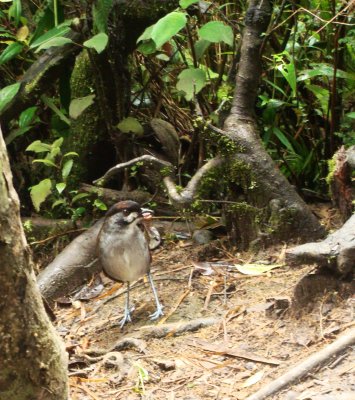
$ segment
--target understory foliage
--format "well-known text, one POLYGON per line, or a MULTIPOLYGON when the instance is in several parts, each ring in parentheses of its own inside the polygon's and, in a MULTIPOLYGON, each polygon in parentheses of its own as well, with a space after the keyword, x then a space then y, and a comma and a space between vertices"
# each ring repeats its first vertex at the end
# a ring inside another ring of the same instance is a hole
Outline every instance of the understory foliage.
MULTIPOLYGON (((326 194, 327 161, 341 145, 350 146, 355 144, 354 127, 355 112, 351 110, 355 81, 355 39, 353 2, 326 0, 285 1, 274 0, 271 23, 264 37, 262 54, 263 74, 255 110, 263 142, 280 169, 298 189, 326 194)), ((171 122, 179 135, 179 155, 175 166, 180 185, 184 185, 197 168, 217 153, 217 143, 205 131, 203 120, 220 127, 230 110, 239 58, 243 24, 248 2, 179 0, 176 8, 142 31, 138 37, 136 50, 128 57, 130 84, 129 102, 124 111, 124 119, 115 115, 111 123, 106 121, 107 137, 112 139, 112 132, 128 138, 124 145, 150 149, 148 123, 155 117, 171 122)), ((72 169, 78 155, 76 147, 68 149, 65 145, 72 132, 74 122, 83 112, 101 103, 95 84, 87 88, 87 95, 74 99, 72 95, 71 70, 64 67, 56 79, 49 82, 45 91, 33 99, 33 104, 8 123, 4 128, 17 186, 23 196, 27 210, 43 211, 54 216, 70 215, 75 218, 82 217, 90 208, 106 209, 102 202, 79 193, 72 169)), ((29 1, 0 1, 0 116, 20 89, 20 78, 48 49, 71 45, 79 47, 80 51, 105 57, 110 40, 110 20, 114 4, 112 0, 81 2, 53 0, 29 1), (79 44, 70 36, 74 32, 81 32, 83 40, 79 44)), ((142 188, 138 166, 118 184, 129 183, 131 188, 142 188)), ((122 163, 122 153, 116 147, 118 161, 122 163)), ((125 151, 130 156, 135 151, 125 151)))

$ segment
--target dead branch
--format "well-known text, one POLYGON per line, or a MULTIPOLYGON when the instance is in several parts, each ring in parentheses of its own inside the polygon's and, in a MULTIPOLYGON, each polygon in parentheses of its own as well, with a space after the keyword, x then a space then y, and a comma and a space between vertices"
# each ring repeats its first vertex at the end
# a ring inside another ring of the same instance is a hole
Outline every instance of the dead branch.
POLYGON ((306 359, 290 369, 290 370, 275 380, 247 398, 246 400, 261 400, 266 399, 303 377, 316 367, 324 363, 333 357, 346 349, 346 348, 355 344, 355 327, 345 333, 332 343, 321 350, 316 352, 306 359))
MULTIPOLYGON (((203 177, 211 170, 222 164, 226 160, 223 158, 218 156, 212 159, 211 159, 197 171, 183 190, 179 190, 171 175, 163 177, 163 182, 167 190, 169 197, 174 203, 182 205, 191 203, 197 190, 199 184, 203 177)), ((146 162, 152 164, 156 164, 173 170, 173 165, 169 162, 162 160, 150 155, 144 155, 122 163, 118 164, 110 169, 100 178, 92 182, 96 185, 102 186, 107 182, 121 170, 138 162, 146 162)))

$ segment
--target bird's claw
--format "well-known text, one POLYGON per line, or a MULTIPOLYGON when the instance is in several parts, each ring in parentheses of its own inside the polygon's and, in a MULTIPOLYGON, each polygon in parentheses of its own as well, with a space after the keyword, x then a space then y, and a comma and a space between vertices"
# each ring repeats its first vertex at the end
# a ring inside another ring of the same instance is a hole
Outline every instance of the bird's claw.
POLYGON ((163 307, 160 303, 157 307, 156 311, 148 317, 150 317, 150 320, 155 320, 159 318, 159 317, 164 315, 163 308, 163 307))
POLYGON ((131 317, 131 313, 134 309, 134 307, 133 306, 130 310, 125 308, 124 313, 124 315, 120 322, 120 328, 123 328, 124 325, 129 322, 132 322, 131 317))

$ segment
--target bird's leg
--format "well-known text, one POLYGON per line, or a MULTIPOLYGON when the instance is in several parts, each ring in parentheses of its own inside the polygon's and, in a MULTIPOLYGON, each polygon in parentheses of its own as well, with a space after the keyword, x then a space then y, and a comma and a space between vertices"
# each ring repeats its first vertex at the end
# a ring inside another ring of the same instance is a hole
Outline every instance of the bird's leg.
POLYGON ((124 316, 120 322, 120 326, 122 329, 126 322, 131 322, 130 307, 130 284, 131 283, 127 282, 127 287, 126 302, 124 312, 124 316))
POLYGON ((152 276, 150 272, 147 273, 147 274, 152 290, 156 304, 156 311, 152 314, 150 315, 150 319, 153 320, 157 319, 158 318, 163 315, 164 315, 163 310, 163 306, 160 302, 158 298, 157 291, 156 291, 152 276))

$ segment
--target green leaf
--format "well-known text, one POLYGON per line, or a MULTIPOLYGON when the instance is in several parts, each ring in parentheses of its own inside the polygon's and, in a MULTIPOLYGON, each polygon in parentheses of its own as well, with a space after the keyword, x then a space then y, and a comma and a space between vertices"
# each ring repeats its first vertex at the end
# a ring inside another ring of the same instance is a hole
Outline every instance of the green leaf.
POLYGON ((93 204, 96 208, 100 210, 105 211, 107 210, 107 208, 106 204, 99 199, 96 199, 93 204))
POLYGON ((0 113, 1 113, 7 104, 10 103, 14 96, 16 95, 20 88, 21 84, 20 83, 16 83, 5 87, 0 90, 0 113))
POLYGON ((37 112, 38 107, 35 106, 33 107, 28 108, 21 113, 19 119, 19 127, 21 128, 29 126, 33 121, 36 115, 36 110, 37 112))
POLYGON ((62 176, 64 180, 68 177, 71 171, 73 165, 73 161, 71 158, 64 163, 62 170, 62 176))
POLYGON ((59 148, 59 150, 62 145, 64 140, 64 139, 65 138, 61 137, 57 139, 52 143, 51 147, 54 148, 59 148))
POLYGON ((147 27, 138 39, 137 39, 136 43, 140 43, 138 42, 148 40, 152 39, 152 33, 154 26, 155 25, 150 25, 152 26, 147 27))
POLYGON ((68 20, 63 23, 52 29, 51 29, 32 42, 30 46, 32 49, 42 45, 48 41, 54 38, 58 37, 62 37, 69 33, 71 30, 70 25, 72 21, 73 20, 68 20))
POLYGON ((32 151, 36 153, 48 152, 51 151, 51 145, 49 145, 40 141, 41 140, 37 140, 33 142, 26 148, 26 151, 32 151))
POLYGON ((70 104, 69 109, 69 116, 74 119, 78 118, 84 111, 88 107, 93 104, 95 96, 94 94, 83 97, 74 99, 73 99, 70 104))
POLYGON ((61 194, 64 190, 66 187, 66 183, 62 182, 58 183, 55 186, 59 194, 61 194))
POLYGON ((94 4, 92 14, 93 16, 94 26, 98 32, 106 32, 107 30, 107 24, 108 18, 112 8, 113 2, 113 0, 99 0, 94 4))
MULTIPOLYGON (((297 80, 302 81, 315 77, 320 76, 325 76, 329 78, 333 78, 334 74, 334 69, 333 65, 325 63, 315 63, 310 65, 314 68, 300 71, 297 80)), ((336 75, 337 78, 349 79, 350 80, 355 80, 355 73, 348 72, 338 69, 336 75)))
POLYGON ((51 208, 53 209, 58 206, 63 204, 67 204, 66 203, 65 199, 59 199, 57 200, 53 203, 51 208))
POLYGON ((9 135, 5 138, 5 141, 6 145, 9 145, 15 138, 24 134, 32 128, 31 126, 28 126, 24 127, 12 130, 9 135))
POLYGON ((70 119, 66 117, 66 115, 55 105, 53 100, 50 98, 42 94, 41 99, 44 103, 46 105, 53 111, 55 112, 60 119, 68 125, 72 124, 71 123, 70 119))
POLYGON ((211 42, 203 39, 200 39, 194 44, 195 52, 197 60, 200 60, 209 46, 210 46, 211 42))
POLYGON ((35 52, 36 53, 40 52, 42 50, 49 49, 47 48, 54 47, 58 47, 63 46, 69 43, 73 43, 74 42, 70 39, 62 36, 60 37, 55 37, 51 39, 50 39, 38 47, 35 52))
POLYGON ((106 47, 108 42, 108 37, 106 33, 102 32, 101 32, 90 39, 84 42, 83 45, 89 48, 92 48, 96 50, 96 52, 100 54, 106 47))
POLYGON ((168 14, 162 18, 154 25, 151 34, 151 38, 155 41, 156 46, 158 50, 162 45, 168 41, 176 34, 185 27, 187 20, 185 13, 175 11, 168 14))
POLYGON ((32 161, 34 162, 32 163, 41 163, 51 167, 57 168, 56 164, 52 161, 48 159, 36 159, 32 161))
POLYGON ((117 128, 121 130, 124 133, 132 133, 136 134, 140 136, 143 135, 144 131, 143 127, 137 119, 132 117, 128 117, 124 119, 117 125, 117 128))
POLYGON ((71 203, 73 204, 77 201, 83 198, 85 198, 89 196, 89 194, 87 193, 80 193, 76 195, 72 198, 72 199, 71 203))
POLYGON ((51 193, 51 189, 52 183, 50 179, 43 179, 38 185, 32 186, 30 193, 31 198, 34 206, 37 212, 40 210, 41 205, 51 193))
POLYGON ((206 79, 205 72, 200 69, 196 68, 197 69, 192 68, 186 69, 181 72, 178 77, 178 81, 176 86, 178 90, 184 91, 186 100, 192 100, 193 96, 202 90, 206 83, 206 79))
POLYGON ((275 135, 280 141, 290 152, 295 153, 294 149, 292 145, 288 139, 285 135, 279 128, 275 127, 273 127, 272 130, 275 135))
POLYGON ((188 8, 191 5, 199 2, 199 0, 180 0, 179 3, 180 7, 184 9, 188 8))
POLYGON ((350 112, 346 114, 345 115, 346 118, 355 119, 355 112, 350 112))
POLYGON ((6 47, 6 49, 1 53, 0 58, 0 65, 1 65, 9 61, 18 55, 22 50, 24 46, 20 43, 19 42, 15 42, 6 47))
POLYGON ((69 152, 65 154, 64 153, 63 157, 72 156, 79 156, 79 154, 75 152, 69 152))
POLYGON ((155 43, 151 38, 150 40, 140 44, 137 48, 137 50, 141 52, 142 54, 147 55, 155 53, 157 49, 155 43))
POLYGON ((325 88, 318 85, 307 84, 306 86, 308 90, 310 90, 317 98, 321 106, 323 114, 326 115, 328 114, 329 100, 329 90, 325 88))
POLYGON ((20 21, 22 10, 21 0, 13 0, 13 4, 12 5, 9 9, 8 11, 8 15, 10 19, 14 19, 16 27, 17 27, 20 21))
POLYGON ((231 27, 219 21, 211 21, 202 26, 199 30, 199 37, 210 42, 216 43, 223 42, 233 47, 234 38, 233 31, 231 27))
POLYGON ((296 77, 295 66, 293 62, 289 62, 291 63, 278 65, 277 68, 281 73, 287 81, 291 88, 294 96, 296 95, 296 89, 297 81, 296 77))

